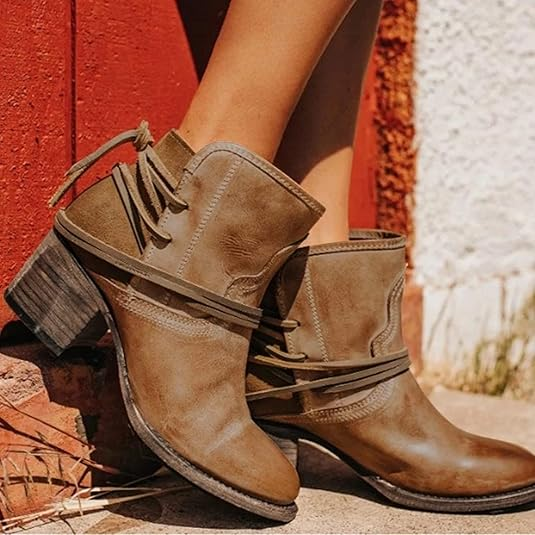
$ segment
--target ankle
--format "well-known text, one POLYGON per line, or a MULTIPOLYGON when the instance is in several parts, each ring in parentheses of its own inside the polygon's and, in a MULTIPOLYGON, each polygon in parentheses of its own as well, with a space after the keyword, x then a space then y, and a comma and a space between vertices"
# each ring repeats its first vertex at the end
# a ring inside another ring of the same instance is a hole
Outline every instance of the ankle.
POLYGON ((348 224, 344 225, 339 223, 335 225, 324 225, 318 224, 312 228, 309 234, 303 243, 303 246, 310 246, 349 240, 348 239, 349 233, 349 228, 348 224))

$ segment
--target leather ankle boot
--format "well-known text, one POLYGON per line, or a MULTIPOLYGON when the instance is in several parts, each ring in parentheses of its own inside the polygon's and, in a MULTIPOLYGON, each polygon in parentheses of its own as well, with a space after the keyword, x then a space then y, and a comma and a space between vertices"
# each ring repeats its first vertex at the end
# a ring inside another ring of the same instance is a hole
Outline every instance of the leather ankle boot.
POLYGON ((535 500, 535 456, 515 445, 469 434, 453 426, 430 403, 409 371, 409 359, 402 339, 400 315, 405 265, 405 240, 399 235, 382 231, 364 231, 353 234, 353 241, 301 248, 289 259, 275 278, 265 299, 266 310, 272 309, 253 336, 247 380, 248 398, 253 416, 263 428, 279 439, 286 452, 295 458, 297 439, 306 439, 326 447, 353 468, 358 476, 391 501, 415 509, 450 512, 472 512, 506 508, 535 500))
POLYGON ((122 392, 130 423, 141 438, 166 464, 199 487, 239 507, 271 519, 289 522, 296 514, 295 498, 299 489, 298 473, 276 446, 252 421, 245 399, 245 370, 251 332, 262 316, 258 307, 271 278, 304 238, 324 208, 268 162, 238 146, 227 143, 212 143, 194 156, 173 131, 154 148, 145 122, 136 130, 123 133, 74 166, 55 197, 54 202, 102 155, 121 144, 132 140, 138 153, 137 166, 115 165, 110 176, 97 183, 56 216, 54 227, 6 291, 6 299, 34 333, 57 355, 71 345, 94 342, 109 327, 116 346, 122 392))

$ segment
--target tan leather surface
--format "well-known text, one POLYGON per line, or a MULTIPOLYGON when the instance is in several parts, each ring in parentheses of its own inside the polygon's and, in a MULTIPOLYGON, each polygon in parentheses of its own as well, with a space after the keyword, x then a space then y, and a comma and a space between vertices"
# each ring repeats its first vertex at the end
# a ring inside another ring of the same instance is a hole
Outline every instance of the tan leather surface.
MULTIPOLYGON (((139 256, 140 253, 124 207, 115 185, 110 175, 97 182, 82 193, 66 209, 66 213, 70 220, 92 235, 99 238, 108 244, 134 256, 139 256)), ((192 155, 191 151, 173 130, 160 140, 154 148, 172 175, 179 181, 184 167, 192 155)))
MULTIPOLYGON (((353 241, 302 249, 294 254, 277 276, 275 292, 278 307, 283 318, 298 319, 300 327, 284 333, 289 351, 305 353, 311 361, 333 361, 359 358, 380 357, 389 352, 399 351, 404 348, 401 334, 400 303, 401 295, 393 296, 394 316, 389 318, 388 302, 397 281, 403 276, 405 267, 404 240, 400 238, 389 242, 378 240, 353 241), (384 343, 374 345, 374 341, 383 339, 384 343), (387 340, 384 335, 387 331, 390 335, 387 340)), ((342 403, 353 395, 350 391, 343 395, 325 395, 317 391, 300 394, 301 403, 306 410, 342 403)), ((323 375, 313 372, 295 371, 294 375, 297 381, 316 379, 323 375)))
MULTIPOLYGON (((190 210, 176 214, 167 208, 160 221, 161 228, 178 237, 163 249, 157 241, 148 246, 143 257, 146 262, 164 269, 188 281, 250 306, 258 306, 268 284, 274 274, 293 250, 284 250, 306 236, 311 224, 323 213, 323 208, 291 180, 266 161, 235 145, 227 143, 214 143, 199 152, 188 164, 176 193, 189 204, 190 210)), ((144 283, 135 282, 136 288, 148 288, 144 283)), ((159 299, 170 299, 169 295, 159 295, 159 299)))
POLYGON ((392 389, 388 396, 368 413, 367 406, 349 405, 341 409, 330 409, 305 418, 277 417, 276 420, 296 424, 324 439, 367 469, 399 487, 433 495, 478 496, 502 492, 523 487, 535 483, 535 459, 529 452, 511 444, 469 434, 457 428, 441 416, 423 393, 409 371, 398 378, 391 379, 392 389))
POLYGON ((141 411, 146 422, 174 447, 179 454, 218 479, 249 494, 281 504, 291 503, 298 494, 299 481, 294 469, 273 442, 252 422, 245 400, 245 356, 247 352, 249 335, 246 328, 224 326, 218 320, 193 319, 183 304, 182 309, 166 307, 141 295, 130 287, 122 289, 108 280, 97 278, 111 305, 128 363, 128 373, 136 407, 141 411))
MULTIPOLYGON (((90 272, 106 297, 119 332, 127 365, 128 378, 136 407, 144 419, 179 455, 214 477, 252 496, 283 505, 292 503, 299 490, 298 476, 294 468, 275 445, 252 421, 245 399, 245 372, 251 329, 218 320, 189 306, 187 299, 139 277, 127 278, 120 276, 103 261, 92 261, 83 253, 79 258, 90 272)), ((174 133, 169 133, 155 149, 177 182, 176 194, 189 204, 186 210, 165 209, 157 225, 172 236, 170 243, 153 240, 142 254, 143 261, 220 295, 246 305, 258 306, 273 275, 296 248, 323 212, 323 208, 294 182, 269 163, 240 147, 226 143, 214 143, 192 157, 174 133)), ((87 191, 69 207, 67 216, 84 230, 122 251, 127 248, 132 255, 136 244, 119 197, 113 193, 113 182, 105 179, 87 191)))
MULTIPOLYGON (((349 392, 342 394, 323 394, 319 391, 310 391, 285 399, 265 399, 250 403, 253 416, 303 428, 325 441, 369 471, 402 488, 433 495, 478 496, 508 491, 535 483, 535 456, 514 445, 469 434, 455 427, 437 412, 408 371, 364 392, 349 392)), ((287 348, 293 352, 306 352, 311 360, 340 360, 351 356, 365 358, 402 347, 399 302, 401 298, 400 285, 396 283, 404 269, 405 262, 403 248, 357 251, 348 243, 299 251, 288 261, 271 287, 267 302, 276 300, 282 317, 298 320, 301 326, 286 334, 287 348)), ((248 370, 247 391, 258 391, 281 383, 262 366, 251 365, 248 370)), ((306 377, 303 372, 293 372, 297 382, 306 377)), ((323 374, 315 372, 315 379, 323 374)))
MULTIPOLYGON (((387 301, 396 280, 403 275, 405 258, 403 246, 393 250, 358 250, 358 244, 348 243, 342 252, 332 252, 319 253, 320 249, 314 249, 310 257, 305 250, 293 255, 281 271, 277 298, 281 308, 289 318, 299 318, 300 327, 287 333, 287 342, 290 350, 296 349, 307 354, 310 360, 343 360, 352 358, 356 353, 372 357, 372 342, 387 325, 387 301), (348 286, 349 280, 359 291, 352 291, 348 286), (340 261, 342 255, 345 261, 340 261)), ((381 352, 401 350, 404 346, 398 333, 381 352)), ((400 331, 398 321, 396 333, 400 331)))

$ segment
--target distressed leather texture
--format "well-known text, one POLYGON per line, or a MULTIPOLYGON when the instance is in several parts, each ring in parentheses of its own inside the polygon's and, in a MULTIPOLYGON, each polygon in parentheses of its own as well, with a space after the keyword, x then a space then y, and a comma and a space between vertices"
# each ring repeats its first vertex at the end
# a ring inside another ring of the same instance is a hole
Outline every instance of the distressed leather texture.
MULTIPOLYGON (((134 403, 147 425, 166 441, 176 453, 215 478, 249 495, 277 504, 291 504, 299 491, 299 480, 294 468, 270 439, 252 421, 245 399, 245 372, 251 329, 218 319, 192 307, 192 301, 142 278, 131 276, 75 247, 76 254, 106 297, 118 329, 126 360, 129 381, 134 403)), ((154 149, 176 180, 176 194, 188 204, 187 210, 165 209, 157 225, 173 237, 167 245, 146 236, 147 246, 140 252, 121 201, 112 181, 107 177, 82 194, 66 211, 67 218, 86 232, 114 247, 197 286, 250 307, 258 307, 271 278, 294 251, 323 212, 323 207, 308 195, 293 181, 267 162, 239 146, 227 143, 213 143, 194 156, 175 133, 171 131, 154 149)))
MULTIPOLYGON (((455 427, 438 412, 424 394, 410 372, 406 371, 371 388, 328 394, 315 390, 251 401, 250 408, 255 419, 299 428, 311 433, 354 462, 362 472, 374 474, 401 488, 436 496, 482 496, 522 488, 535 483, 535 456, 515 445, 470 434, 455 427)), ((298 320, 299 326, 284 333, 284 351, 307 354, 307 362, 333 362, 352 359, 372 359, 404 348, 401 327, 401 303, 405 264, 404 241, 379 231, 363 232, 355 234, 353 241, 300 249, 287 262, 275 278, 264 301, 266 308, 275 310, 282 319, 298 320)), ((246 389, 251 393, 283 385, 284 381, 267 366, 249 363, 246 389)), ((325 376, 334 372, 293 371, 293 379, 296 383, 325 376)))
MULTIPOLYGON (((109 245, 134 256, 140 256, 141 252, 136 242, 125 208, 111 176, 109 175, 95 183, 76 198, 65 210, 67 217, 75 224, 93 236, 97 237, 109 245)), ((175 179, 177 185, 182 175, 183 169, 194 154, 191 150, 173 129, 168 133, 156 144, 155 149, 161 159, 175 179)), ((146 232, 145 237, 148 243, 149 238, 146 232)), ((134 167, 130 167, 134 173, 134 167)))

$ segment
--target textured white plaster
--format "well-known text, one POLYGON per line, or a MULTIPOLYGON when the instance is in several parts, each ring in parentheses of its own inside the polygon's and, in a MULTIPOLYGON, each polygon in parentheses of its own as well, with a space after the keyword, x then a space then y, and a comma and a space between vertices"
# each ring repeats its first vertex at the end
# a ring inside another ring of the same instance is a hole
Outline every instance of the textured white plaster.
MULTIPOLYGON (((415 281, 423 286, 424 299, 423 357, 433 366, 467 367, 482 342, 498 337, 507 330, 507 322, 526 301, 535 287, 535 0, 419 0, 416 38, 415 103, 416 109, 417 183, 415 191, 415 246, 414 251, 415 281)), ((514 361, 526 348, 519 342, 512 345, 510 358, 514 361)), ((533 337, 528 346, 533 350, 533 337)))
POLYGON ((511 336, 512 340, 507 357, 512 366, 517 365, 521 357, 531 361, 535 355, 535 335, 533 321, 533 309, 527 323, 521 317, 530 297, 535 293, 535 271, 512 277, 483 280, 474 280, 470 283, 453 285, 448 288, 425 286, 423 292, 423 352, 427 365, 430 369, 454 375, 472 365, 476 352, 479 352, 479 358, 491 365, 496 356, 495 352, 498 346, 511 336))
POLYGON ((419 0, 418 7, 416 50, 416 124, 418 153, 415 220, 415 247, 416 281, 422 284, 443 287, 473 279, 487 279, 496 275, 505 276, 535 268, 535 1, 531 0, 419 0))

